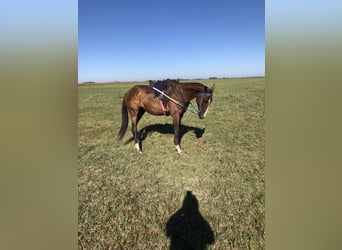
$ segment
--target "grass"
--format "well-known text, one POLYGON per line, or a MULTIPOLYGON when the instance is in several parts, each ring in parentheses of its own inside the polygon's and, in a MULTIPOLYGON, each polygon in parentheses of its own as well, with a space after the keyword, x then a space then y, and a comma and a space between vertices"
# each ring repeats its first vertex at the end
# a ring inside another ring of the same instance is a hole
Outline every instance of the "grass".
POLYGON ((122 141, 118 141, 116 136, 121 124, 121 102, 124 94, 134 83, 92 84, 79 86, 79 155, 78 160, 79 220, 78 244, 80 249, 168 249, 172 240, 165 235, 166 223, 182 207, 182 203, 187 191, 191 191, 198 201, 200 214, 209 225, 214 234, 215 241, 208 249, 264 249, 265 206, 264 199, 265 186, 264 179, 265 161, 264 156, 265 134, 264 98, 265 78, 244 78, 240 79, 218 79, 197 81, 208 85, 216 84, 213 102, 206 118, 200 121, 195 114, 187 112, 182 119, 183 136, 181 142, 182 154, 178 155, 173 146, 172 122, 170 117, 161 117, 145 114, 137 126, 142 133, 143 155, 137 155, 129 128, 122 141))

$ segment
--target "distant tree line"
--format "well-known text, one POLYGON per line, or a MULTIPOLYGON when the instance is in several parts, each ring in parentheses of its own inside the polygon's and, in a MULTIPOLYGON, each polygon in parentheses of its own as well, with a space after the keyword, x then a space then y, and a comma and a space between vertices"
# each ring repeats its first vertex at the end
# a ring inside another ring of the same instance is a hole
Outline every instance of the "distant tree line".
POLYGON ((95 84, 95 82, 93 81, 87 81, 85 82, 80 83, 82 84, 95 84))

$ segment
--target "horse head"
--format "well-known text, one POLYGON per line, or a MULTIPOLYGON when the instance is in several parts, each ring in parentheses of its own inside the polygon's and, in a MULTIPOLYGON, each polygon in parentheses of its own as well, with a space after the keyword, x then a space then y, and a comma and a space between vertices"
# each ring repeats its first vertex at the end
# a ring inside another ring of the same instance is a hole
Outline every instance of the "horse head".
POLYGON ((199 93, 196 98, 196 102, 198 107, 198 115, 200 119, 201 119, 205 118, 207 114, 209 109, 209 105, 212 103, 214 90, 215 90, 215 83, 211 88, 205 87, 204 92, 199 93))

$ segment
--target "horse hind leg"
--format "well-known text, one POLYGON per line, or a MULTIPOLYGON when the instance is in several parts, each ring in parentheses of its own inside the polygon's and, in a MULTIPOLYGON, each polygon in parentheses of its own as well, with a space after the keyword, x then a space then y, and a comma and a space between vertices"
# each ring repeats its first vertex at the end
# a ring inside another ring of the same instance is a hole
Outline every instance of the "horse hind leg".
POLYGON ((136 117, 134 118, 132 118, 132 132, 134 139, 135 143, 135 147, 137 151, 137 153, 142 154, 142 153, 139 142, 139 136, 137 130, 137 121, 136 117))
POLYGON ((142 154, 142 151, 140 146, 139 135, 137 129, 137 125, 142 116, 145 112, 145 110, 141 108, 140 108, 136 116, 132 116, 132 132, 134 139, 135 143, 135 147, 136 149, 138 154, 142 154))

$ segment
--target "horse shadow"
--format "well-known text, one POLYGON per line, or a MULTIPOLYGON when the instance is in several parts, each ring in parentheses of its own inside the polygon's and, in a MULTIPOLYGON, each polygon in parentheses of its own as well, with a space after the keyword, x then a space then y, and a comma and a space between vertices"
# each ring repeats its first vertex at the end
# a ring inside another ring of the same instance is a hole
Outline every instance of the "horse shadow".
POLYGON ((174 214, 169 219, 166 224, 165 231, 165 235, 171 239, 169 250, 193 249, 204 250, 210 245, 214 243, 214 234, 209 224, 203 217, 199 211, 199 204, 197 198, 193 195, 191 191, 187 191, 185 198, 184 198, 182 207, 174 214))
MULTIPOLYGON (((173 124, 155 124, 153 125, 149 125, 139 130, 138 135, 139 133, 139 139, 140 143, 144 141, 147 137, 151 135, 152 133, 157 132, 161 134, 174 134, 173 124)), ((196 127, 180 124, 179 129, 179 143, 181 143, 182 137, 186 134, 192 131, 193 131, 196 137, 197 138, 201 138, 205 132, 205 128, 201 129, 196 127)), ((125 144, 127 144, 135 140, 132 136, 125 144)))

